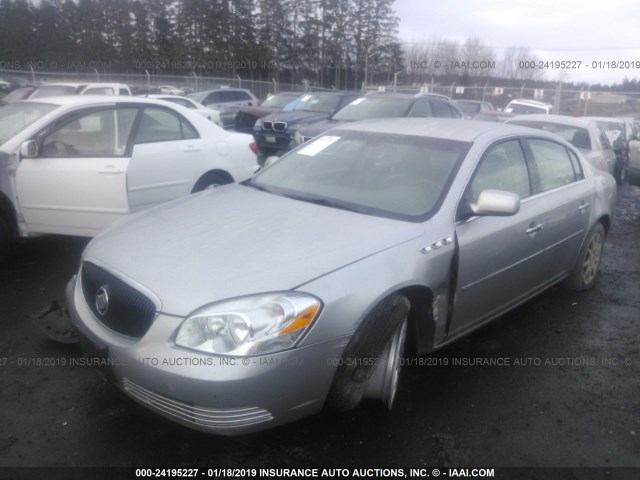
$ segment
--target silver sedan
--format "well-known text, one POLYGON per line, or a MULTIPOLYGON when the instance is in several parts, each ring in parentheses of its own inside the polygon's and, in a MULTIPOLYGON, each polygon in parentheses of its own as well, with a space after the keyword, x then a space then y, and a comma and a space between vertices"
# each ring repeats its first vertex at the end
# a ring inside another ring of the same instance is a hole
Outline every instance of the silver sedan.
POLYGON ((594 286, 615 196, 615 180, 608 174, 594 171, 571 144, 545 131, 485 122, 433 119, 385 119, 346 125, 304 144, 247 181, 184 198, 124 220, 96 237, 86 248, 78 274, 68 283, 67 292, 71 314, 87 351, 126 394, 162 416, 196 429, 227 435, 263 430, 313 414, 327 405, 340 410, 352 408, 364 398, 375 398, 390 408, 394 402, 405 343, 421 354, 431 352, 473 331, 559 281, 578 291, 594 286))

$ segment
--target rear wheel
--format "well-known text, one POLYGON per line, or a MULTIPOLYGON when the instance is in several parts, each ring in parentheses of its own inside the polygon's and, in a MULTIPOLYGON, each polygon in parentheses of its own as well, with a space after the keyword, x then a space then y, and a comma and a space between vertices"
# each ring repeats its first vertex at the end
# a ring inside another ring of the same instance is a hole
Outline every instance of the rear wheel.
POLYGON ((197 181, 192 190, 192 193, 196 193, 205 190, 213 189, 219 186, 227 184, 232 183, 232 179, 231 179, 223 174, 215 172, 209 172, 205 174, 197 181))
POLYGON ((402 294, 394 293, 379 303, 362 322, 346 347, 335 375, 333 383, 327 398, 327 404, 331 407, 342 411, 354 408, 362 398, 372 398, 380 401, 391 410, 396 395, 403 352, 407 329, 407 321, 410 303, 402 294))
POLYGON ((602 224, 598 223, 591 231, 581 250, 575 267, 570 276, 564 281, 564 286, 571 290, 581 291, 589 289, 594 286, 603 251, 605 236, 605 231, 602 224))

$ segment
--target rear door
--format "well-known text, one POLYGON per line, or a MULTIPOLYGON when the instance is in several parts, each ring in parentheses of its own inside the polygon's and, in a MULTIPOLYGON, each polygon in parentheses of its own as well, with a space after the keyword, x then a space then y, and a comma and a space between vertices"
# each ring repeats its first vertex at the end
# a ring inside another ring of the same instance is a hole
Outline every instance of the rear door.
POLYGON ((128 188, 129 206, 132 212, 189 194, 197 175, 203 168, 204 155, 203 142, 194 126, 178 112, 165 107, 145 106, 134 139, 134 146, 128 172, 128 188))
POLYGON ((542 220, 543 230, 540 237, 543 244, 538 256, 539 265, 544 266, 548 282, 553 281, 570 271, 575 264, 579 250, 587 232, 592 204, 592 196, 593 188, 590 180, 586 179, 578 156, 571 150, 559 143, 546 139, 532 139, 524 141, 525 151, 530 159, 536 192, 546 205, 545 212, 542 220))
POLYGON ((64 118, 38 135, 39 155, 35 158, 22 158, 16 176, 17 192, 20 206, 29 232, 52 233, 92 236, 118 218, 128 214, 126 178, 130 152, 127 147, 132 126, 138 112, 138 108, 121 108, 112 106, 98 109, 87 109, 64 118))

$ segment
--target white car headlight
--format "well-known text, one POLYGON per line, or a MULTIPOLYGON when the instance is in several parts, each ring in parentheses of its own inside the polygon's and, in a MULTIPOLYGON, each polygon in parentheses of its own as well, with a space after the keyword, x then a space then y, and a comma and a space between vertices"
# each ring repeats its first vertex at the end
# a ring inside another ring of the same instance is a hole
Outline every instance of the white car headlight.
POLYGON ((259 129, 261 129, 263 125, 263 121, 261 118, 257 120, 254 125, 254 128, 259 129))
POLYGON ((253 295, 219 302, 206 306, 190 315, 182 324, 177 333, 175 341, 176 345, 208 353, 235 356, 248 356, 272 353, 293 347, 317 317, 321 307, 321 301, 311 295, 295 292, 276 293, 253 295))

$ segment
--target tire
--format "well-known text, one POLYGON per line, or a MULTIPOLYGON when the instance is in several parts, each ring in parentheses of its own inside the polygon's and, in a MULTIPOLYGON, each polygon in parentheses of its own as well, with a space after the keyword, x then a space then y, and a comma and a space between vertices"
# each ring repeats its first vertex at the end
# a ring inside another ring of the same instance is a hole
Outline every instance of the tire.
POLYGON ((616 169, 615 173, 614 177, 615 175, 616 184, 619 186, 623 185, 627 180, 628 175, 628 171, 626 166, 623 166, 619 168, 621 169, 616 169))
POLYGON ((593 287, 596 280, 598 268, 601 260, 605 238, 605 231, 602 224, 598 223, 592 230, 585 241, 579 254, 577 262, 570 276, 564 281, 563 285, 570 290, 579 291, 587 290, 593 287))
POLYGON ((363 397, 378 399, 391 410, 397 389, 399 373, 407 329, 407 321, 410 303, 402 294, 394 293, 376 305, 358 328, 345 348, 341 363, 338 367, 326 402, 328 406, 340 411, 353 409, 363 397))
POLYGON ((193 188, 191 193, 196 193, 205 190, 209 189, 213 189, 219 186, 225 185, 233 182, 234 181, 224 174, 213 172, 208 172, 203 175, 196 183, 193 188))
POLYGON ((4 217, 0 216, 0 263, 4 261, 8 255, 13 239, 11 231, 4 217))

